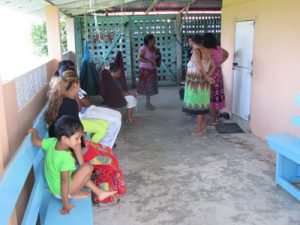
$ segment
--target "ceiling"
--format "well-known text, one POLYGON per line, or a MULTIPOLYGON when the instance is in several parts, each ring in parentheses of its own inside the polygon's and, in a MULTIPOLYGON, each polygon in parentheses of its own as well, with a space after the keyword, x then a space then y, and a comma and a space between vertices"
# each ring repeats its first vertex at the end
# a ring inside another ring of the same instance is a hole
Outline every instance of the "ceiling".
POLYGON ((61 12, 69 16, 82 15, 91 11, 112 13, 121 11, 126 12, 137 12, 156 11, 185 11, 188 7, 190 11, 217 10, 221 10, 222 0, 0 0, 0 6, 8 7, 8 8, 25 13, 30 14, 42 15, 45 6, 50 5, 54 5, 59 7, 61 12), (92 2, 92 7, 90 7, 90 2, 92 2))

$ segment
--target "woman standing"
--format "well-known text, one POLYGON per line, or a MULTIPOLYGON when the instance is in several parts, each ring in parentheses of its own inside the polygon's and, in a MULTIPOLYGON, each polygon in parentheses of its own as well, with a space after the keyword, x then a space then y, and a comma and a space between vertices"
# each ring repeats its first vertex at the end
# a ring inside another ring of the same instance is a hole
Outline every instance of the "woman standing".
POLYGON ((146 96, 146 106, 145 104, 146 109, 150 110, 154 110, 154 106, 152 105, 150 101, 150 97, 153 95, 158 94, 158 80, 156 68, 159 67, 160 61, 160 55, 159 51, 155 46, 155 38, 153 34, 148 34, 148 35, 144 37, 144 45, 140 48, 139 53, 139 70, 140 74, 139 78, 137 94, 144 95, 146 96))
POLYGON ((207 120, 207 115, 209 111, 210 99, 210 85, 214 83, 214 80, 211 76, 215 70, 215 66, 212 59, 209 51, 202 44, 202 39, 201 35, 194 35, 192 38, 192 55, 190 61, 188 62, 187 69, 185 89, 184 100, 184 112, 190 114, 196 115, 196 127, 192 134, 194 136, 200 136, 206 132, 207 120))
POLYGON ((203 36, 203 46, 209 49, 210 52, 215 65, 216 65, 216 68, 212 76, 215 81, 215 82, 211 87, 211 107, 210 105, 212 118, 211 123, 214 125, 218 123, 217 114, 217 110, 221 110, 221 109, 225 108, 226 104, 225 101, 225 97, 223 81, 223 76, 221 68, 221 66, 228 57, 228 52, 221 47, 217 45, 217 41, 215 36, 211 33, 208 33, 203 36))

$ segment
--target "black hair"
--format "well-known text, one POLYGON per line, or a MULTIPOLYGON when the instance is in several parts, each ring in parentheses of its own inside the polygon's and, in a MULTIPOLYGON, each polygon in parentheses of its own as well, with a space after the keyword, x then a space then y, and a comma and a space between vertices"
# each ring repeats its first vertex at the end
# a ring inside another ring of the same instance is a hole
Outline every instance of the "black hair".
POLYGON ((112 72, 117 72, 122 69, 120 67, 117 63, 110 63, 109 71, 112 72))
POLYGON ((189 39, 192 39, 193 35, 188 35, 187 37, 187 41, 189 39))
POLYGON ((62 75, 65 71, 70 70, 75 71, 75 65, 73 61, 69 60, 63 60, 59 62, 57 67, 57 71, 55 73, 56 76, 62 76, 62 75))
POLYGON ((203 40, 201 35, 197 34, 196 34, 192 36, 192 42, 196 44, 202 44, 202 40, 203 40))
POLYGON ((154 35, 153 34, 149 34, 145 36, 144 39, 144 44, 147 45, 148 45, 151 40, 155 39, 154 35))
POLYGON ((62 116, 55 122, 55 134, 58 140, 61 140, 61 136, 65 136, 69 138, 73 135, 78 131, 83 131, 83 126, 80 121, 80 120, 72 116, 66 115, 62 116))
POLYGON ((217 46, 217 40, 214 34, 210 33, 207 33, 203 35, 203 46, 207 48, 216 48, 217 46))

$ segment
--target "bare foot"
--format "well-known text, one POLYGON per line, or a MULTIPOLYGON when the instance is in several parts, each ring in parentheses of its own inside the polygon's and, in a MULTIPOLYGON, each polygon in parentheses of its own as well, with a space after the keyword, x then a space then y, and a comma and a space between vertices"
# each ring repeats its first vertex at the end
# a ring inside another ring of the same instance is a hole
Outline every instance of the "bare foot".
POLYGON ((146 104, 145 106, 147 110, 151 110, 151 111, 155 109, 155 107, 151 104, 146 104))
POLYGON ((90 192, 88 191, 81 190, 75 194, 72 195, 72 198, 75 199, 85 198, 89 196, 90 194, 90 192))
POLYGON ((117 194, 117 191, 113 191, 107 192, 103 191, 97 196, 99 201, 101 201, 109 197, 117 194))
POLYGON ((136 117, 132 117, 132 118, 126 120, 127 123, 132 124, 136 124, 138 121, 136 117))
POLYGON ((131 118, 134 122, 138 122, 138 117, 132 116, 132 118, 131 118))

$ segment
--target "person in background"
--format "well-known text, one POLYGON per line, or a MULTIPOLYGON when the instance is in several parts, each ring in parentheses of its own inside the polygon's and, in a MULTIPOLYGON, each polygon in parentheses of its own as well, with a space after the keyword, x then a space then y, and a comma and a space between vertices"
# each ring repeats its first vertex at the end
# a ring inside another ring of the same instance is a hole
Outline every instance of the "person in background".
POLYGON ((223 80, 223 76, 222 72, 221 65, 225 62, 229 55, 227 51, 221 47, 217 45, 217 40, 214 34, 210 33, 207 33, 203 35, 203 46, 207 48, 210 52, 212 56, 213 61, 216 66, 216 68, 213 74, 212 73, 212 77, 215 81, 215 83, 211 85, 211 103, 210 107, 212 116, 211 123, 212 124, 214 125, 218 123, 218 111, 226 107, 225 96, 223 80))
MULTIPOLYGON (((186 51, 188 55, 187 56, 187 60, 189 61, 192 55, 192 35, 189 35, 187 39, 187 44, 186 42, 187 47, 186 45, 185 50, 186 51)), ((180 101, 181 100, 183 100, 184 96, 184 87, 181 87, 179 90, 180 101)), ((181 84, 184 84, 185 78, 185 74, 182 78, 182 80, 181 84)))
POLYGON ((150 99, 152 95, 158 94, 158 86, 157 67, 159 67, 161 60, 160 52, 155 46, 155 38, 153 34, 149 34, 144 37, 144 45, 140 49, 138 54, 139 60, 139 71, 140 75, 139 76, 138 87, 137 94, 146 96, 146 103, 145 107, 149 110, 154 110, 155 107, 152 105, 150 99))
POLYGON ((202 44, 202 39, 201 35, 194 35, 192 38, 192 55, 190 61, 188 62, 187 69, 185 88, 184 99, 184 107, 183 111, 188 114, 196 115, 196 125, 195 129, 192 133, 193 136, 200 136, 206 132, 207 122, 207 115, 209 111, 210 99, 210 85, 214 83, 214 80, 211 76, 215 70, 215 66, 211 57, 210 53, 202 44))
MULTIPOLYGON (((109 125, 107 132, 104 137, 100 141, 100 143, 105 146, 112 148, 117 145, 115 143, 119 132, 121 127, 122 118, 121 113, 116 110, 110 109, 109 108, 92 105, 91 101, 89 97, 84 90, 80 89, 76 97, 76 99, 79 109, 80 114, 80 118, 90 120, 88 119, 97 120, 103 120, 107 121, 109 125)), ((70 60, 64 60, 58 63, 58 69, 55 74, 57 76, 62 75, 64 71, 69 70, 73 70, 75 73, 75 67, 74 63, 70 60)))
POLYGON ((117 108, 127 107, 127 117, 126 122, 131 124, 135 124, 137 121, 137 117, 133 116, 133 112, 137 105, 136 92, 126 91, 123 90, 120 82, 118 78, 119 78, 121 74, 121 70, 119 66, 115 63, 111 63, 109 71, 107 70, 103 70, 101 74, 100 90, 100 94, 103 98, 104 100, 104 104, 108 106, 108 107, 117 108))
POLYGON ((81 138, 83 134, 83 128, 81 122, 73 116, 62 116, 55 122, 55 131, 56 137, 43 139, 40 139, 38 135, 38 130, 32 128, 28 132, 32 134, 32 143, 34 146, 41 147, 45 152, 45 162, 44 171, 49 191, 56 198, 61 199, 63 205, 60 214, 67 215, 74 206, 70 203, 70 198, 79 198, 88 197, 90 193, 81 189, 84 187, 89 188, 97 196, 99 200, 102 200, 117 193, 116 191, 108 192, 103 191, 93 183, 90 179, 93 170, 93 166, 87 163, 82 163, 76 170, 75 160, 72 155, 70 149, 76 149, 81 147, 81 138))
POLYGON ((188 61, 189 61, 192 55, 192 35, 189 35, 187 40, 188 46, 187 50, 188 48, 188 61))

